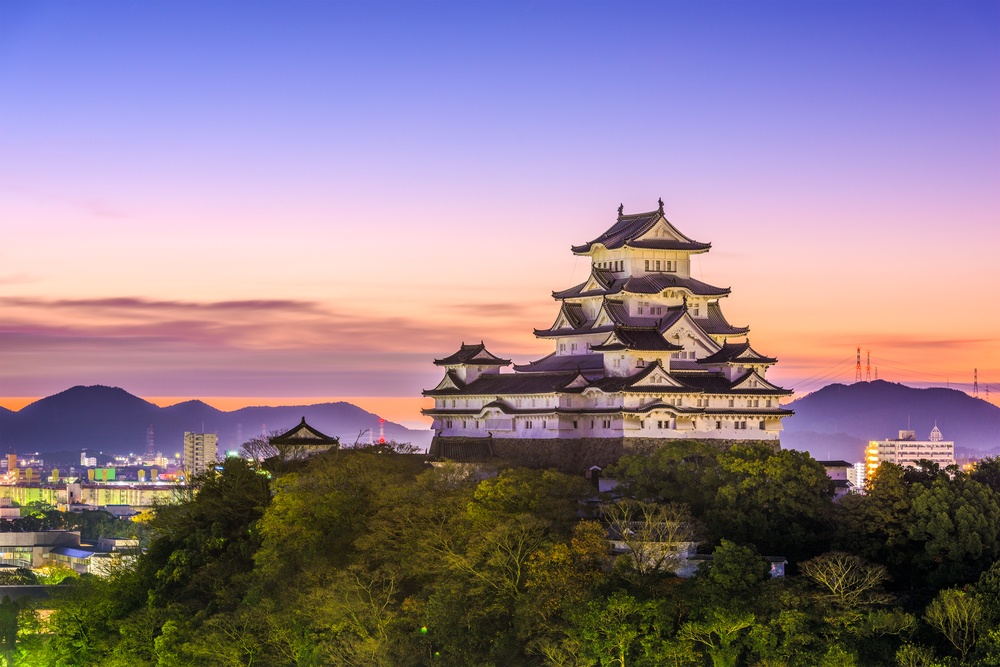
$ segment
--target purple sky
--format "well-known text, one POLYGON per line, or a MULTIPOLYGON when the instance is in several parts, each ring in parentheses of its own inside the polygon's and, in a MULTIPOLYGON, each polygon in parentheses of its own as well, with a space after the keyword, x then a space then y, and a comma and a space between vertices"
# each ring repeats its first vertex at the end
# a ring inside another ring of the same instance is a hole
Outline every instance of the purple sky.
POLYGON ((496 353, 523 361, 550 351, 530 330, 549 325, 557 312, 549 292, 581 282, 588 268, 568 247, 592 239, 612 223, 620 201, 628 212, 653 210, 662 195, 668 216, 685 234, 714 246, 694 264, 697 277, 734 290, 723 306, 733 324, 751 325, 754 348, 782 359, 770 376, 803 392, 854 377, 854 349, 869 349, 883 379, 971 388, 973 370, 1000 394, 1000 2, 619 3, 3 2, 0 15, 0 398, 44 396, 77 384, 112 384, 146 397, 415 397, 440 378, 430 360, 480 338, 496 353))

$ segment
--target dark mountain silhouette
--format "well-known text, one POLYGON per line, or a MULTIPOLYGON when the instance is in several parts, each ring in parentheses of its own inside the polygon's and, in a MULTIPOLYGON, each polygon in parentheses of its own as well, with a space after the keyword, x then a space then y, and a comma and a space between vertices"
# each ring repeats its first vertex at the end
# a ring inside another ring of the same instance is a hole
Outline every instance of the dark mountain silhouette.
MULTIPOLYGON (((230 412, 220 411, 200 401, 194 400, 162 408, 132 395, 120 388, 100 386, 79 386, 37 401, 17 411, 0 410, 0 454, 10 452, 43 452, 91 450, 118 454, 146 451, 147 428, 152 424, 156 450, 168 455, 181 451, 184 431, 218 433, 220 449, 238 449, 237 432, 244 441, 266 431, 283 430, 294 427, 304 415, 310 425, 329 435, 339 437, 342 443, 353 444, 362 432, 361 442, 368 442, 368 428, 378 437, 378 416, 346 402, 327 403, 304 406, 250 407, 230 412)), ((431 431, 413 430, 388 421, 384 423, 385 439, 411 443, 425 449, 430 443, 431 431)))
POLYGON ((829 385, 790 404, 797 414, 784 420, 785 429, 781 437, 782 447, 806 451, 819 459, 844 459, 850 461, 861 461, 867 441, 898 437, 898 430, 910 428, 915 431, 918 439, 927 439, 936 423, 945 439, 956 442, 956 449, 987 451, 1000 445, 1000 408, 957 390, 942 388, 917 389, 884 381, 873 381, 848 385, 838 384, 829 385))

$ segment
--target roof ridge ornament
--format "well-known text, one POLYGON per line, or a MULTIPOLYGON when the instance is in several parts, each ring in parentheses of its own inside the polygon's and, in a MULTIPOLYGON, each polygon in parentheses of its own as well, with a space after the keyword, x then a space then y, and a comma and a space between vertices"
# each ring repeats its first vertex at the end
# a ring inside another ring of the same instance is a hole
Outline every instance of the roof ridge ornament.
POLYGON ((663 214, 664 216, 664 203, 662 199, 662 197, 661 197, 659 198, 658 199, 658 214, 662 216, 663 214))
POLYGON ((618 219, 620 220, 623 216, 623 203, 620 203, 619 207, 618 208, 618 219))

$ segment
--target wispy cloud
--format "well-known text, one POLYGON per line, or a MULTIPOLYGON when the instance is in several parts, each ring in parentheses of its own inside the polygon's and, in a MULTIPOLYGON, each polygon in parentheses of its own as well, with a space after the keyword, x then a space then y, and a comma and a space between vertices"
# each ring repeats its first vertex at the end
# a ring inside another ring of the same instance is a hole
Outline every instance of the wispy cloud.
MULTIPOLYGON (((0 365, 5 394, 18 391, 7 387, 18 378, 53 377, 70 370, 77 374, 71 382, 93 382, 99 378, 144 375, 175 378, 186 373, 203 380, 209 368, 217 379, 255 377, 272 384, 275 377, 303 378, 320 368, 322 375, 359 378, 376 371, 385 383, 385 374, 398 373, 401 378, 437 374, 430 360, 452 352, 463 341, 484 339, 501 354, 534 354, 539 345, 525 335, 526 324, 511 313, 510 321, 493 319, 487 305, 482 314, 467 308, 424 319, 413 316, 373 315, 337 309, 315 301, 295 299, 200 301, 154 299, 137 296, 73 299, 46 299, 18 296, 0 297, 0 306, 5 316, 0 325, 0 365)), ((314 392, 317 382, 311 379, 307 382, 314 392)))

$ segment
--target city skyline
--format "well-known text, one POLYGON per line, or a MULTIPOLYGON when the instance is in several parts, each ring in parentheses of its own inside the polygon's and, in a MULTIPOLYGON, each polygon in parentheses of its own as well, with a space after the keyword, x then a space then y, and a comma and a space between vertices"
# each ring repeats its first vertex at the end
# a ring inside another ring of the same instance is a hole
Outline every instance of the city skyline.
POLYGON ((162 404, 194 397, 227 410, 251 403, 350 401, 411 426, 419 422, 420 391, 439 379, 432 361, 482 339, 493 353, 523 362, 551 351, 530 329, 549 327, 558 310, 549 293, 583 281, 589 266, 568 247, 594 239, 613 222, 620 202, 628 213, 654 210, 662 196, 668 219, 686 235, 714 246, 694 267, 695 277, 733 290, 722 306, 733 325, 749 324, 754 348, 779 358, 772 377, 802 394, 834 381, 853 382, 856 347, 870 351, 880 379, 969 390, 977 368, 981 394, 1000 391, 1000 312, 993 306, 1000 281, 993 266, 1000 241, 1000 3, 655 3, 570 5, 558 3, 254 3, 170 4, 6 2, 0 6, 0 176, 0 320, 0 404, 11 408, 78 384, 110 384, 162 404))

